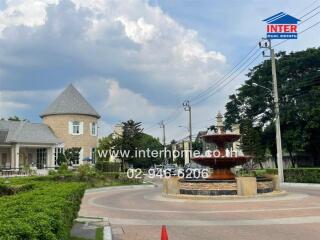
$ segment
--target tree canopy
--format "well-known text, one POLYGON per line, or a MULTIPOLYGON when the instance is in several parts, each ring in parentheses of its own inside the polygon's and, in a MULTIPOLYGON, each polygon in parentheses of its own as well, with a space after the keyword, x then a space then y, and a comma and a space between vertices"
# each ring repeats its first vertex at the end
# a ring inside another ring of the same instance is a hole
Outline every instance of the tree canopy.
MULTIPOLYGON (((309 154, 312 157, 314 165, 320 165, 320 48, 313 48, 303 51, 288 53, 280 52, 276 55, 276 60, 281 122, 282 139, 284 150, 290 154, 293 165, 295 162, 294 155, 302 151, 309 154)), ((264 155, 266 149, 273 155, 275 155, 274 105, 272 92, 264 88, 272 89, 272 84, 271 65, 270 60, 265 60, 264 62, 254 67, 247 75, 248 78, 242 86, 237 89, 236 93, 229 96, 229 101, 226 105, 225 124, 227 128, 231 128, 231 124, 238 123, 244 135, 250 136, 251 140, 247 139, 247 142, 242 144, 242 148, 251 148, 252 151, 264 155), (253 130, 258 132, 253 134, 253 130)))
MULTIPOLYGON (((159 141, 159 139, 153 137, 147 134, 143 133, 143 129, 141 126, 141 122, 136 122, 132 120, 127 121, 122 123, 122 127, 123 129, 122 134, 114 137, 110 136, 100 139, 99 144, 99 150, 107 150, 111 149, 115 152, 126 151, 130 154, 117 157, 121 160, 123 169, 126 165, 132 165, 135 167, 143 168, 147 168, 154 164, 158 164, 163 160, 159 157, 152 157, 142 153, 136 157, 136 152, 145 150, 149 149, 151 151, 155 150, 159 151, 163 149, 163 145, 159 141)), ((109 156, 106 156, 106 158, 99 158, 99 160, 109 160, 109 156)))

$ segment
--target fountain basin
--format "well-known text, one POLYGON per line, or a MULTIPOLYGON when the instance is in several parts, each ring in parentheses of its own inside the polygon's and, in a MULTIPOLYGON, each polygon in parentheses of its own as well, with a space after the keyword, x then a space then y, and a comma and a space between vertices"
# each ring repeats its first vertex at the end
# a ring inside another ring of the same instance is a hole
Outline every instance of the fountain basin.
POLYGON ((253 196, 273 192, 273 180, 269 178, 241 177, 231 180, 213 180, 203 179, 199 180, 193 179, 190 180, 186 179, 180 179, 176 178, 164 179, 164 194, 173 194, 177 196, 195 195, 208 196, 246 196, 242 194, 247 192, 250 187, 247 183, 247 180, 254 180, 255 184, 254 194, 250 194, 248 195, 253 196))
POLYGON ((214 169, 213 173, 206 179, 211 180, 233 180, 235 179, 235 175, 231 172, 230 168, 232 168, 239 165, 242 165, 252 158, 248 156, 240 156, 238 157, 198 157, 192 158, 193 161, 201 165, 203 165, 214 169))

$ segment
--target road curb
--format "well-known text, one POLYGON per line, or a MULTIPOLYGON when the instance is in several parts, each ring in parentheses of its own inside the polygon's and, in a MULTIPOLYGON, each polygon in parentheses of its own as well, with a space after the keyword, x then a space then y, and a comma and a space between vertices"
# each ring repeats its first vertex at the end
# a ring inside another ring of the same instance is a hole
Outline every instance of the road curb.
POLYGON ((105 226, 103 230, 103 240, 112 240, 112 233, 111 226, 105 226))
POLYGON ((320 188, 320 184, 312 183, 292 183, 287 182, 279 184, 282 186, 280 187, 307 187, 320 188))
POLYGON ((84 216, 80 216, 75 220, 78 222, 89 224, 89 223, 97 227, 99 227, 97 226, 103 227, 103 240, 112 240, 112 229, 109 220, 109 218, 105 217, 98 217, 84 216))
POLYGON ((155 185, 146 185, 140 184, 142 185, 130 185, 114 186, 106 187, 96 188, 88 189, 84 192, 86 193, 90 193, 103 192, 107 190, 121 189, 125 190, 132 189, 138 189, 149 188, 153 188, 157 186, 155 185))

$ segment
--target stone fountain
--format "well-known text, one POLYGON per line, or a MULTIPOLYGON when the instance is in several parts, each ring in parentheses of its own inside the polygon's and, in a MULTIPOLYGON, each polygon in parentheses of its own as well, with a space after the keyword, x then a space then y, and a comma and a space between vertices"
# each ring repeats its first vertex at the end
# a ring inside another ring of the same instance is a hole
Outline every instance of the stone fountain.
POLYGON ((277 186, 277 180, 271 178, 241 177, 236 177, 231 169, 237 166, 240 166, 251 160, 251 156, 245 156, 239 148, 236 143, 240 138, 240 131, 234 131, 227 132, 224 128, 222 114, 219 112, 216 117, 216 123, 214 131, 209 131, 204 135, 202 137, 204 145, 206 148, 203 155, 197 156, 191 158, 192 161, 203 166, 208 167, 212 170, 211 174, 206 178, 191 179, 174 177, 164 180, 164 185, 163 192, 165 196, 172 196, 185 198, 187 196, 194 198, 196 195, 215 196, 225 195, 252 196, 259 194, 269 193, 275 190, 279 190, 277 186))
POLYGON ((231 132, 227 133, 224 129, 223 123, 222 118, 223 120, 222 114, 219 112, 216 118, 217 120, 215 132, 207 134, 202 137, 205 144, 211 144, 217 147, 213 150, 208 150, 204 156, 200 156, 192 158, 193 161, 201 165, 209 167, 213 169, 213 173, 206 180, 234 180, 235 176, 230 169, 236 166, 242 165, 252 158, 249 156, 244 156, 240 151, 236 149, 228 148, 227 144, 234 146, 234 142, 240 139, 240 134, 231 132))

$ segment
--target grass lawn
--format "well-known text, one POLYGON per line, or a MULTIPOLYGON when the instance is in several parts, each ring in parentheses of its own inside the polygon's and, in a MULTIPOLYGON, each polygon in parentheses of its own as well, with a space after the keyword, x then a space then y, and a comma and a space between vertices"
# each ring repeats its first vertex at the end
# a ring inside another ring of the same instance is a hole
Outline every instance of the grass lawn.
MULTIPOLYGON (((97 228, 96 231, 96 235, 95 240, 103 240, 103 228, 97 228)), ((71 237, 70 240, 89 240, 85 238, 74 237, 71 237)))

